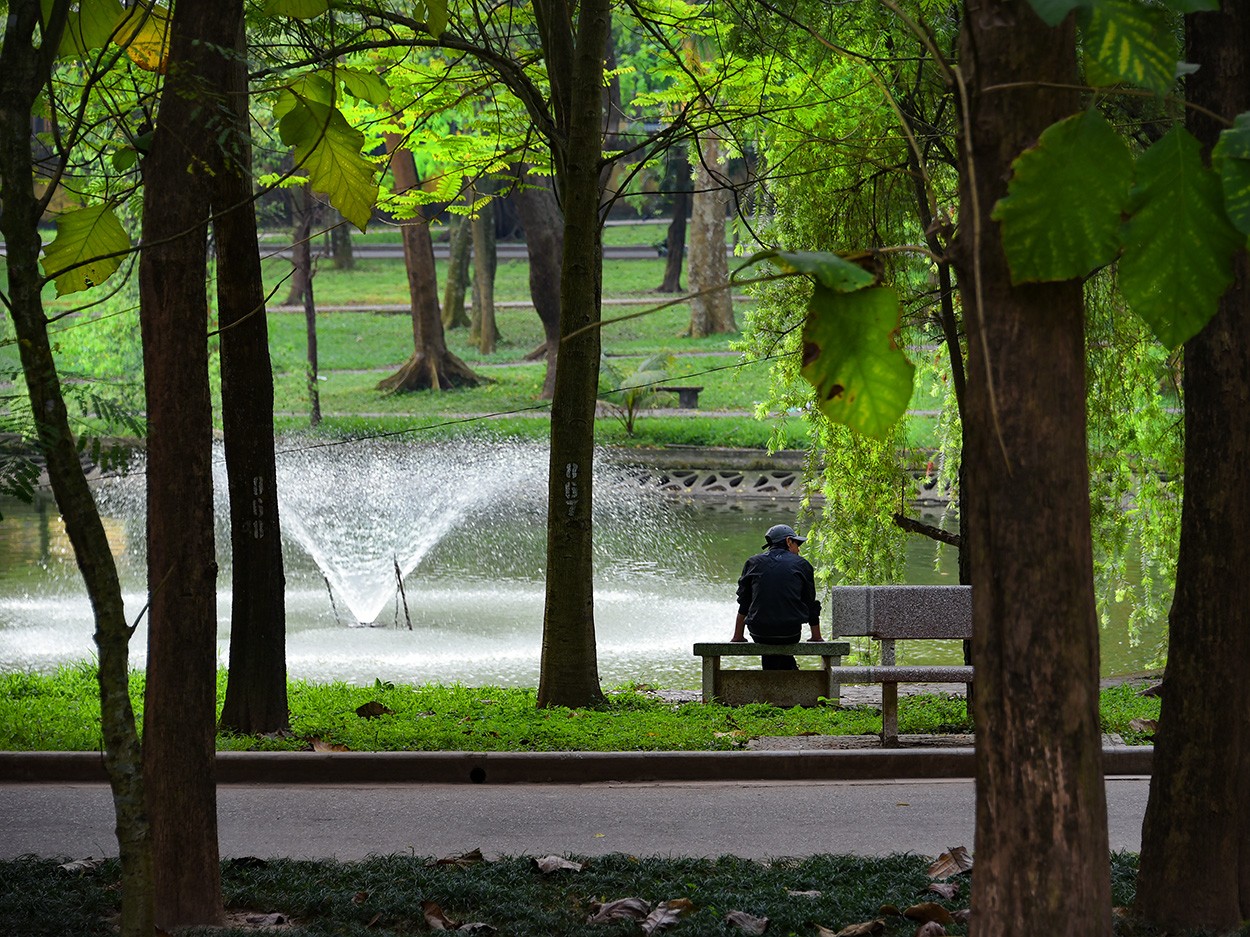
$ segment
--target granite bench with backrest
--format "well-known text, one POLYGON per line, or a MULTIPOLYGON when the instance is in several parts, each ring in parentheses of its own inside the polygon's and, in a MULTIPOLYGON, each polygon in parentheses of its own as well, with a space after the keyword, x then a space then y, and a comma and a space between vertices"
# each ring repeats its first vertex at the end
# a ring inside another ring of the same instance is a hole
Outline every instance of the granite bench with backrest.
POLYGON ((704 702, 716 701, 728 705, 762 702, 784 707, 820 705, 822 699, 838 701, 841 658, 849 652, 849 643, 830 641, 808 642, 784 645, 763 645, 752 642, 695 643, 693 653, 702 658, 702 697, 704 702), (817 669, 781 670, 727 670, 722 668, 722 657, 760 657, 763 653, 800 656, 820 656, 822 665, 817 669))
POLYGON ((883 746, 898 746, 898 683, 973 683, 973 666, 963 665, 923 665, 901 666, 896 664, 896 642, 903 640, 939 639, 970 640, 972 636, 971 593, 969 586, 846 586, 833 588, 831 601, 832 633, 842 636, 869 636, 881 642, 881 665, 852 665, 839 668, 837 678, 842 684, 880 683, 882 688, 883 746))

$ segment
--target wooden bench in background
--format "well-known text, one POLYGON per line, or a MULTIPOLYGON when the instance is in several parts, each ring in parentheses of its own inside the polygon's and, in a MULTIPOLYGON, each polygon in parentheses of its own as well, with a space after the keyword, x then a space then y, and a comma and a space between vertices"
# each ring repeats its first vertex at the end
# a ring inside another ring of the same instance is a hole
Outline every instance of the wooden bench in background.
POLYGON ((973 667, 965 665, 941 666, 900 666, 896 664, 896 642, 901 640, 936 639, 970 640, 972 636, 971 595, 969 586, 850 586, 832 588, 832 633, 843 636, 867 635, 881 642, 881 664, 840 667, 837 679, 843 683, 880 683, 882 687, 883 746, 898 746, 898 683, 973 683, 973 667))
POLYGON ((841 658, 849 652, 849 643, 828 641, 824 642, 803 642, 787 645, 765 645, 749 642, 695 643, 693 653, 702 658, 702 697, 704 702, 716 701, 728 705, 763 702, 785 707, 818 705, 822 697, 836 703, 840 690, 841 658), (748 656, 759 657, 764 653, 771 654, 821 657, 821 668, 784 671, 772 670, 724 670, 721 665, 722 657, 748 656))
POLYGON ((663 385, 654 387, 654 391, 664 391, 678 394, 678 407, 689 409, 698 409, 698 395, 704 388, 700 386, 687 386, 663 385))

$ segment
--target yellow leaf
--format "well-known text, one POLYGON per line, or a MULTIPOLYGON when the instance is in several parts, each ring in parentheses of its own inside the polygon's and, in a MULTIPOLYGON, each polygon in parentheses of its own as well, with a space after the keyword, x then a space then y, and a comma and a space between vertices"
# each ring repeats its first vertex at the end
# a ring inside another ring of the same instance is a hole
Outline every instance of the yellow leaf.
POLYGON ((140 3, 132 7, 118 26, 113 41, 122 48, 137 66, 145 70, 164 74, 168 62, 170 16, 165 8, 154 4, 150 6, 140 3))

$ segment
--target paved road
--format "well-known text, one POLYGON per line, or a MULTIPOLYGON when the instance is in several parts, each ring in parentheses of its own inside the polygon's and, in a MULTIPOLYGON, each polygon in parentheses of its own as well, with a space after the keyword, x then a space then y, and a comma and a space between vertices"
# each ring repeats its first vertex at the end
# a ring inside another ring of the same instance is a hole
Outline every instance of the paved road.
MULTIPOLYGON (((972 781, 807 782, 688 782, 564 785, 514 784, 505 785, 413 784, 334 786, 222 785, 218 791, 220 848, 224 857, 242 856, 358 859, 369 854, 413 853, 425 856, 447 856, 478 847, 489 856, 558 853, 713 856, 731 854, 757 858, 824 853, 879 855, 909 851, 931 856, 958 844, 973 848, 974 787, 972 781)), ((80 857, 116 854, 109 789, 101 784, 0 784, 0 859, 25 854, 80 857)), ((1137 850, 1148 791, 1148 777, 1107 779, 1111 848, 1137 850)))

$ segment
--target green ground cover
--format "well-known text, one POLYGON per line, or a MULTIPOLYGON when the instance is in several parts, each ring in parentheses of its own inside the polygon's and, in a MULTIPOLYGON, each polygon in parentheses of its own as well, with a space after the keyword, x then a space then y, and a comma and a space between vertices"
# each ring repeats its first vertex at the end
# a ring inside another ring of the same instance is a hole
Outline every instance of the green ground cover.
MULTIPOLYGON (((743 747, 753 736, 867 735, 881 732, 880 712, 870 707, 781 708, 762 704, 733 707, 690 702, 671 705, 638 687, 623 687, 610 692, 608 704, 596 710, 537 709, 534 689, 437 685, 412 686, 383 683, 361 687, 341 683, 315 684, 297 681, 289 685, 292 730, 289 738, 249 737, 222 734, 217 742, 220 750, 298 750, 310 748, 312 738, 353 751, 606 751, 731 750, 743 747), (358 708, 375 702, 390 712, 367 717, 358 713, 358 708)), ((94 668, 85 664, 44 675, 23 672, 0 675, 0 750, 95 750, 100 748, 98 688, 94 668)), ((900 731, 905 734, 971 732, 965 703, 961 698, 934 695, 903 698, 900 704, 900 731)), ((1101 700, 1103 731, 1120 733, 1129 742, 1149 741, 1131 722, 1158 717, 1159 700, 1138 695, 1139 686, 1125 684, 1102 691, 1101 700)), ((141 723, 144 673, 132 672, 130 692, 141 723)), ((218 701, 224 698, 226 671, 218 672, 218 701)))
MULTIPOLYGON (((587 860, 584 869, 543 873, 529 857, 506 857, 493 861, 438 862, 435 857, 391 855, 353 862, 247 859, 222 862, 223 897, 235 927, 183 930, 184 937, 255 937, 255 926, 241 927, 247 916, 280 913, 295 923, 281 934, 353 937, 423 933, 429 930, 421 904, 433 901, 447 918, 466 923, 485 923, 507 937, 623 937, 640 933, 636 920, 587 925, 596 904, 636 896, 653 909, 659 902, 686 899, 691 905, 670 932, 685 937, 728 937, 745 933, 724 920, 734 910, 768 920, 769 935, 830 935, 849 925, 880 919, 884 937, 911 937, 918 922, 892 912, 930 901, 952 912, 968 907, 971 876, 957 875, 958 893, 948 900, 929 892, 928 859, 912 854, 877 858, 825 855, 762 862, 728 856, 716 858, 644 858, 615 854, 587 860)), ((120 906, 120 867, 116 859, 77 873, 61 870, 57 861, 27 857, 0 863, 0 931, 32 937, 102 937, 115 932, 113 919, 120 906)), ((1125 853, 1111 854, 1112 903, 1119 908, 1131 904, 1135 891, 1137 856, 1125 853)), ((1151 933, 1116 914, 1115 933, 1147 937, 1151 933)), ((949 924, 946 933, 966 934, 966 924, 949 924)))

